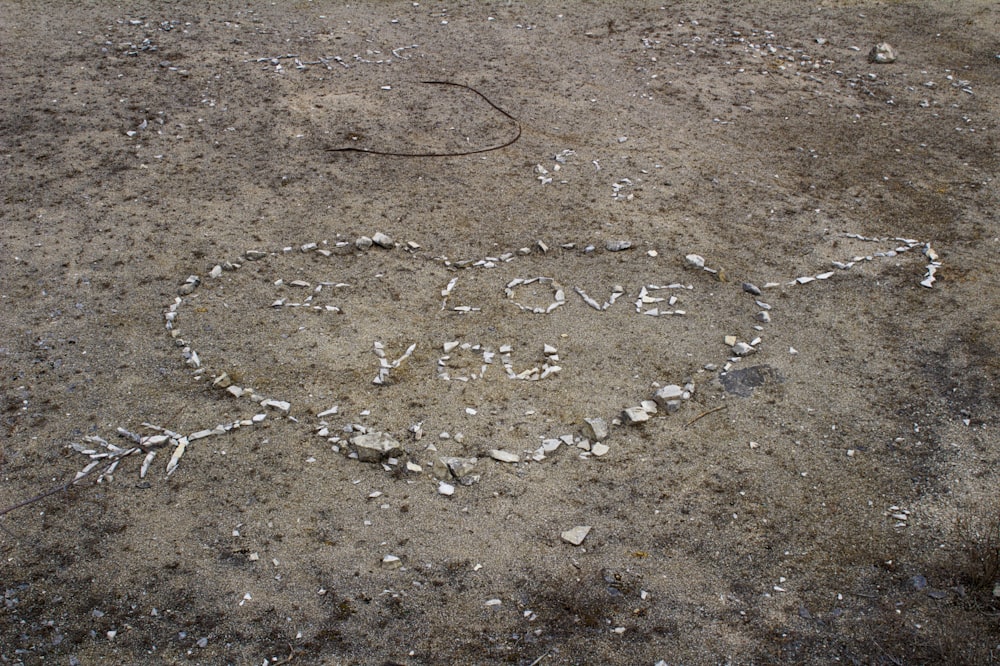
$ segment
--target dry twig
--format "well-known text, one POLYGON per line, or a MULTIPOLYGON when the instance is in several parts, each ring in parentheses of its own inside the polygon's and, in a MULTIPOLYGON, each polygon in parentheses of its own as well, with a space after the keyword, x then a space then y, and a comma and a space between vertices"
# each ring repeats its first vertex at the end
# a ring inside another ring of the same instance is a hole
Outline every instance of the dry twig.
POLYGON ((688 422, 686 423, 684 427, 688 427, 704 417, 709 415, 715 412, 728 408, 728 405, 721 405, 700 414, 688 422))

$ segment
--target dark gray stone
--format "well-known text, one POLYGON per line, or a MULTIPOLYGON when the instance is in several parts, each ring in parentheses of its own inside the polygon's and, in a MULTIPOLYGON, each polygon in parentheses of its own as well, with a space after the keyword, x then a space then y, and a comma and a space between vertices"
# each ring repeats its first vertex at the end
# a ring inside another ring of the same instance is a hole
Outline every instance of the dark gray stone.
POLYGON ((755 389, 770 383, 782 383, 784 379, 777 370, 768 365, 758 365, 745 368, 731 370, 720 375, 719 379, 726 392, 743 397, 750 397, 755 389))

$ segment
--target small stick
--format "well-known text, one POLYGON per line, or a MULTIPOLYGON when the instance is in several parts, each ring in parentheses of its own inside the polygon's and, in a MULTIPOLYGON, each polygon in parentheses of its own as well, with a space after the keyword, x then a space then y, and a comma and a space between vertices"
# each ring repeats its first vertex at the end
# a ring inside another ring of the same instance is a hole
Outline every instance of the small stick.
POLYGON ((879 598, 878 595, 856 592, 851 592, 849 593, 859 597, 870 599, 875 599, 879 598))
POLYGON ((285 658, 278 662, 274 662, 277 664, 288 664, 294 659, 295 653, 293 646, 289 643, 289 656, 285 658))
POLYGON ((685 428, 690 426, 699 420, 706 416, 718 411, 729 408, 727 404, 713 408, 700 414, 685 424, 685 428))
POLYGON ((536 666, 546 657, 551 653, 547 652, 546 652, 531 663, 529 666, 536 666))

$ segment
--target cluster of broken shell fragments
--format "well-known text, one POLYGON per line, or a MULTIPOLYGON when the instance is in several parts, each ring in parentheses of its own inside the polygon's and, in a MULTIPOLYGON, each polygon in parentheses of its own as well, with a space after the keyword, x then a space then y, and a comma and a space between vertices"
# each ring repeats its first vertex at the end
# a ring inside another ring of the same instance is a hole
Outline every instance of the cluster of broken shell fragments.
MULTIPOLYGON (((122 458, 144 452, 139 478, 145 477, 159 449, 172 448, 165 474, 172 475, 191 442, 254 426, 274 417, 298 422, 288 401, 262 395, 253 388, 237 386, 225 372, 210 374, 198 353, 182 335, 178 326, 181 309, 203 281, 198 275, 190 275, 179 288, 178 295, 164 312, 165 327, 197 381, 209 377, 213 387, 240 399, 246 399, 260 409, 250 417, 184 435, 150 423, 142 423, 151 434, 139 435, 121 428, 117 432, 133 444, 121 448, 99 437, 88 437, 85 444, 71 444, 72 448, 92 460, 77 476, 77 481, 103 465, 98 482, 110 477, 122 458)), ((612 426, 636 426, 657 415, 677 412, 696 390, 690 379, 683 384, 658 385, 650 398, 625 408, 608 422, 603 416, 588 418, 574 429, 578 432, 552 437, 540 437, 540 446, 520 454, 498 449, 489 451, 495 462, 511 464, 541 462, 562 447, 577 449, 582 459, 607 455, 612 426)), ((326 420, 338 414, 337 405, 316 414, 315 435, 326 440, 333 450, 358 461, 379 464, 389 472, 401 468, 416 474, 424 473, 424 466, 406 458, 406 448, 388 433, 350 422, 339 428, 326 420)), ((919 248, 929 261, 921 286, 932 287, 940 261, 929 243, 903 238, 870 238, 855 234, 843 234, 846 238, 875 243, 894 243, 894 248, 831 263, 836 270, 758 286, 744 282, 741 289, 755 299, 754 330, 760 332, 771 319, 772 306, 763 300, 764 291, 784 286, 793 287, 830 279, 839 270, 848 270, 859 263, 894 257, 919 248)), ((442 345, 444 354, 438 360, 439 379, 467 381, 480 377, 499 352, 501 364, 509 378, 532 381, 548 378, 561 370, 557 348, 546 344, 544 365, 516 374, 511 363, 509 346, 501 346, 497 352, 453 340, 442 345), (482 353, 484 363, 479 373, 452 376, 448 367, 449 354, 457 349, 482 353)), ((536 314, 548 314, 566 303, 566 290, 550 277, 516 278, 505 285, 505 294, 519 309, 536 314), (552 288, 554 300, 544 308, 524 306, 515 300, 515 288, 536 283, 552 288)), ((478 481, 478 458, 434 457, 427 470, 437 482, 440 495, 454 494, 456 482, 465 486, 478 481)), ((693 290, 692 284, 643 285, 635 302, 636 312, 649 316, 684 315, 686 311, 675 308, 677 295, 655 295, 663 290, 693 290)), ((348 287, 342 283, 311 283, 295 280, 286 286, 313 291, 304 299, 280 298, 271 307, 308 308, 324 312, 339 313, 335 306, 313 304, 313 297, 324 289, 348 287)), ((488 269, 532 252, 527 248, 493 257, 455 262, 437 256, 450 269, 488 269)), ((413 241, 401 245, 382 232, 357 238, 352 245, 361 253, 375 246, 388 250, 418 251, 421 247, 413 241)), ((373 350, 380 364, 373 385, 384 385, 391 372, 415 351, 414 343, 397 360, 388 359, 382 342, 374 341, 373 350)), ((759 335, 746 343, 729 334, 723 341, 732 353, 721 370, 726 373, 739 359, 757 351, 763 339, 759 335)), ((208 273, 209 279, 220 278, 224 271, 238 271, 245 262, 265 261, 272 253, 252 249, 245 251, 238 261, 215 265, 208 273)), ((615 286, 607 302, 600 303, 578 287, 573 289, 585 303, 596 310, 606 310, 625 294, 624 288, 615 286)), ((282 253, 297 251, 332 257, 327 241, 283 248, 282 253)), ((700 255, 688 254, 684 259, 691 268, 717 274, 700 255)), ((628 241, 609 241, 605 249, 615 252, 632 248, 628 241)), ((446 308, 457 277, 442 290, 442 309, 446 308)), ((409 429, 414 442, 425 436, 420 422, 409 429)), ((480 310, 472 306, 456 306, 451 309, 464 315, 480 310)), ((544 254, 549 248, 540 240, 537 248, 544 254)), ((711 372, 720 369, 710 362, 703 367, 711 372)), ((431 443, 425 450, 434 455, 438 449, 431 443)), ((352 244, 340 240, 334 247, 342 248, 352 244)), ((448 433, 440 433, 440 439, 452 438, 448 433)), ((573 243, 561 247, 572 250, 573 243)), ((583 251, 593 252, 593 245, 583 251)))

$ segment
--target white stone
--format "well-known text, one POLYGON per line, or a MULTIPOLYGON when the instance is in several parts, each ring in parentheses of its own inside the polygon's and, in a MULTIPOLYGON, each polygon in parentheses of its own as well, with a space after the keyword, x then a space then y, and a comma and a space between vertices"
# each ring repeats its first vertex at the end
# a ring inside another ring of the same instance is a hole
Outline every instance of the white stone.
POLYGON ((546 453, 550 453, 555 451, 559 448, 562 443, 561 439, 553 438, 548 438, 542 441, 542 445, 540 450, 546 453))
POLYGON ((895 48, 887 42, 880 42, 872 47, 868 55, 869 61, 876 64, 888 64, 897 61, 898 54, 895 48))
POLYGON ((609 433, 607 424, 603 418, 597 417, 592 418, 585 418, 584 421, 585 424, 584 431, 587 436, 597 442, 607 439, 609 433))
POLYGON ((454 486, 443 481, 442 480, 439 484, 437 492, 442 495, 449 496, 453 495, 455 491, 455 487, 454 486))
POLYGON ((441 457, 440 459, 455 478, 460 479, 469 475, 474 471, 479 459, 475 457, 468 458, 458 457, 441 457))
POLYGON ((703 268, 705 265, 705 259, 701 256, 697 254, 688 254, 685 258, 688 263, 693 266, 699 268, 703 268))
POLYGON ((599 457, 603 456, 609 452, 610 447, 602 443, 596 443, 591 446, 591 453, 595 456, 599 457))
POLYGON ((503 450, 494 449, 490 451, 490 457, 497 461, 507 463, 519 463, 521 458, 517 455, 503 450))
POLYGON ((366 462, 379 462, 385 457, 402 455, 403 450, 400 444, 389 435, 383 432, 372 432, 351 437, 349 441, 356 451, 359 461, 366 462))
POLYGON ((285 413, 288 413, 290 409, 290 403, 286 401, 277 400, 271 399, 266 399, 260 402, 261 406, 274 408, 285 413))
POLYGON ((402 563, 401 559, 397 556, 390 554, 386 554, 382 559, 381 564, 382 568, 389 569, 396 569, 402 567, 402 563))
POLYGON ((650 416, 642 407, 637 406, 633 407, 630 407, 623 410, 623 416, 626 423, 631 424, 637 424, 649 420, 650 416))
POLYGON ((371 238, 373 243, 383 248, 390 249, 394 247, 394 240, 389 236, 381 232, 376 232, 371 238))
POLYGON ((581 545, 591 530, 591 526, 577 526, 561 533, 562 540, 575 546, 581 545))
POLYGON ((684 391, 679 385, 671 384, 662 387, 655 392, 652 399, 663 408, 669 402, 679 400, 683 397, 684 391))

